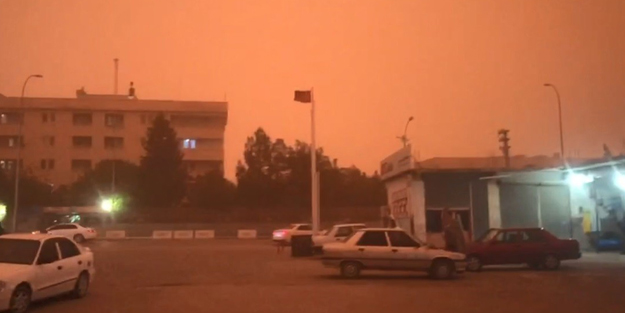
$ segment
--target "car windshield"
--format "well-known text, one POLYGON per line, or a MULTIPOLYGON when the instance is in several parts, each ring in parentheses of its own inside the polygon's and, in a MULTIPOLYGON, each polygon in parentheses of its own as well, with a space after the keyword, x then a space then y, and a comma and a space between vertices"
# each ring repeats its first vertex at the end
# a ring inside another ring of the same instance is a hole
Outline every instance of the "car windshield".
POLYGON ((480 242, 487 242, 491 240, 497 235, 498 231, 499 230, 494 229, 490 229, 492 230, 489 230, 479 238, 475 241, 480 242))
POLYGON ((33 264, 39 249, 40 242, 36 240, 18 239, 0 239, 0 263, 19 264, 29 265, 33 264))
POLYGON ((340 241, 345 242, 346 242, 350 240, 353 236, 360 232, 361 231, 356 230, 355 231, 351 233, 351 234, 347 236, 343 239, 340 241))

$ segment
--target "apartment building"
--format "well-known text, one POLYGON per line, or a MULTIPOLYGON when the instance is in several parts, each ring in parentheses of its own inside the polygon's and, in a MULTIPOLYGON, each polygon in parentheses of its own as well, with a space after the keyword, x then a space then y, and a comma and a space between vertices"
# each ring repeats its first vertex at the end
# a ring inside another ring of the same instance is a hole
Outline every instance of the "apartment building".
POLYGON ((142 144, 145 140, 147 129, 156 115, 161 112, 168 118, 177 133, 184 156, 184 162, 191 175, 197 175, 213 170, 223 170, 224 150, 224 134, 227 121, 227 102, 219 102, 152 100, 140 100, 133 96, 123 95, 89 95, 83 90, 78 90, 75 98, 25 98, 20 102, 20 97, 6 97, 0 94, 0 169, 11 172, 15 170, 17 155, 17 146, 20 121, 23 121, 22 131, 21 168, 46 182, 56 185, 70 184, 102 160, 125 160, 138 164, 144 152, 142 144))

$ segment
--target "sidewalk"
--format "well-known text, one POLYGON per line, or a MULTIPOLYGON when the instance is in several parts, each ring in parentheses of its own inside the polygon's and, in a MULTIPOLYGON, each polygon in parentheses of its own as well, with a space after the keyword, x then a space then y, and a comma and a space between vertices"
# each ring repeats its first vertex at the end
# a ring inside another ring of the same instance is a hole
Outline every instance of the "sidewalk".
POLYGON ((621 254, 620 252, 604 252, 600 253, 594 252, 584 252, 582 255, 581 261, 595 262, 606 263, 625 263, 625 254, 621 254))

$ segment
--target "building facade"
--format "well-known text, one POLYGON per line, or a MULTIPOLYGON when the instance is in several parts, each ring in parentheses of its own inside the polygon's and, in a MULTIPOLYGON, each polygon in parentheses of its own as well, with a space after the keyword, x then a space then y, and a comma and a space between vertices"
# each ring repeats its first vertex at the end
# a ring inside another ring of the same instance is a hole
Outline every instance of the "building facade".
POLYGON ((184 157, 184 163, 192 176, 215 170, 223 171, 224 149, 224 134, 227 121, 228 106, 226 102, 179 101, 159 100, 140 100, 133 96, 101 95, 88 95, 82 89, 76 92, 76 98, 25 98, 0 96, 0 169, 10 172, 15 170, 17 155, 17 147, 20 122, 22 122, 22 130, 21 169, 48 183, 55 185, 63 185, 70 184, 102 160, 123 160, 138 164, 144 152, 143 146, 148 128, 157 114, 163 113, 176 131, 184 157))

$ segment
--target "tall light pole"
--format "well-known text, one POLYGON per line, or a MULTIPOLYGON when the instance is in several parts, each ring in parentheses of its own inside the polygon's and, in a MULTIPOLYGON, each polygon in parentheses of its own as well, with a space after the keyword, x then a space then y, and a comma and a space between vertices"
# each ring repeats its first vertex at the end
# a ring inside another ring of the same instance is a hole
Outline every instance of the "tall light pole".
POLYGON ((554 91, 557 97, 558 108, 559 120, 560 143, 560 151, 562 163, 563 167, 565 164, 564 145, 563 136, 562 115, 562 111, 560 95, 556 86, 550 83, 545 83, 544 86, 547 87, 551 87, 554 91))
POLYGON ((404 147, 406 147, 407 143, 409 140, 407 137, 407 129, 410 122, 414 119, 413 116, 410 116, 406 123, 403 135, 401 136, 396 137, 401 140, 403 144, 404 147))
POLYGON ((17 215, 19 204, 19 185, 20 175, 21 153, 23 126, 23 121, 25 117, 23 104, 25 89, 28 82, 31 78, 43 78, 43 76, 38 74, 34 74, 27 77, 24 82, 21 94, 20 101, 20 116, 17 141, 17 154, 15 168, 15 177, 14 196, 14 200, 12 214, 12 230, 14 233, 17 229, 17 215))

